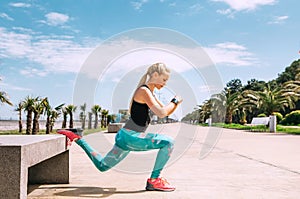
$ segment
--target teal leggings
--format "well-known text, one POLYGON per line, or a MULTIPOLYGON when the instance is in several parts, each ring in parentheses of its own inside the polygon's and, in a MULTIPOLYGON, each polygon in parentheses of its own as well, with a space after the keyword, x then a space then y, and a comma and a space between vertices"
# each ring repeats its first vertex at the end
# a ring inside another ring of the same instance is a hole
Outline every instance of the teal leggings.
POLYGON ((173 140, 165 135, 149 133, 142 133, 122 128, 118 132, 115 138, 115 143, 113 147, 107 154, 104 158, 88 144, 84 139, 80 139, 75 142, 87 153, 87 154, 94 164, 99 170, 103 172, 108 170, 117 164, 122 160, 128 155, 130 151, 145 151, 155 149, 159 149, 156 159, 155 163, 154 168, 151 174, 151 178, 158 178, 163 168, 166 164, 170 157, 171 153, 173 149, 173 140))

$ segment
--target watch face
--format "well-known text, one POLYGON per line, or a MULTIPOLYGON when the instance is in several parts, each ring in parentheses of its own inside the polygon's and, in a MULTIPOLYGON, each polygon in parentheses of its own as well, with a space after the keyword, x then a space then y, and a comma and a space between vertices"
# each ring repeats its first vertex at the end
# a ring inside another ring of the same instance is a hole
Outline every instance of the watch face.
POLYGON ((174 98, 170 101, 176 104, 177 105, 178 104, 178 100, 175 98, 174 98))

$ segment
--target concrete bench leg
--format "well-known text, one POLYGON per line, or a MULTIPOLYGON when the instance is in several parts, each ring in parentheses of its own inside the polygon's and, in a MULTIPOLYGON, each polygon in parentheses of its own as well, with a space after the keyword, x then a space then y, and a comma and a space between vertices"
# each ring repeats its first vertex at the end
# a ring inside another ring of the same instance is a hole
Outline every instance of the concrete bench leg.
POLYGON ((56 156, 55 156, 29 168, 28 173, 28 183, 31 184, 61 184, 59 183, 65 184, 69 183, 69 150, 66 151, 56 156))
POLYGON ((28 167, 21 157, 21 147, 2 147, 0 151, 0 198, 7 199, 27 199, 27 188, 28 182, 31 183, 69 183, 69 152, 68 150, 62 153, 40 163, 29 168, 28 167))
POLYGON ((22 165, 21 158, 21 147, 2 147, 0 151, 0 198, 7 198, 12 199, 27 198, 27 168, 22 168, 21 163, 22 165))

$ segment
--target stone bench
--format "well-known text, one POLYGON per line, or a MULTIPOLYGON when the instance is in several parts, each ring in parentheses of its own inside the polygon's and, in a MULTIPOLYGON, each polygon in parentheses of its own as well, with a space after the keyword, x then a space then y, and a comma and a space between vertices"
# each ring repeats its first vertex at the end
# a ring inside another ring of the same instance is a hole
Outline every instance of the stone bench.
POLYGON ((0 199, 15 199, 19 198, 23 199, 27 198, 27 188, 28 184, 47 184, 69 183, 69 151, 66 147, 66 140, 65 136, 59 135, 0 135, 0 199))
POLYGON ((122 128, 124 124, 122 123, 112 123, 108 124, 108 133, 114 133, 118 131, 122 128))
POLYGON ((251 122, 250 127, 251 127, 250 131, 261 130, 259 129, 252 128, 255 126, 260 126, 264 127, 261 129, 264 131, 266 131, 268 124, 269 126, 270 117, 254 117, 251 122))

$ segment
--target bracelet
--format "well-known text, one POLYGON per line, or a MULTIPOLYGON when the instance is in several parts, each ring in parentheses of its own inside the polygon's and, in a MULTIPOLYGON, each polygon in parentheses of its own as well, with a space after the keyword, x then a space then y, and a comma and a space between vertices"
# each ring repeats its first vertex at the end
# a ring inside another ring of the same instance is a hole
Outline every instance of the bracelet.
POLYGON ((175 98, 174 98, 170 101, 176 105, 178 105, 179 101, 175 98))

